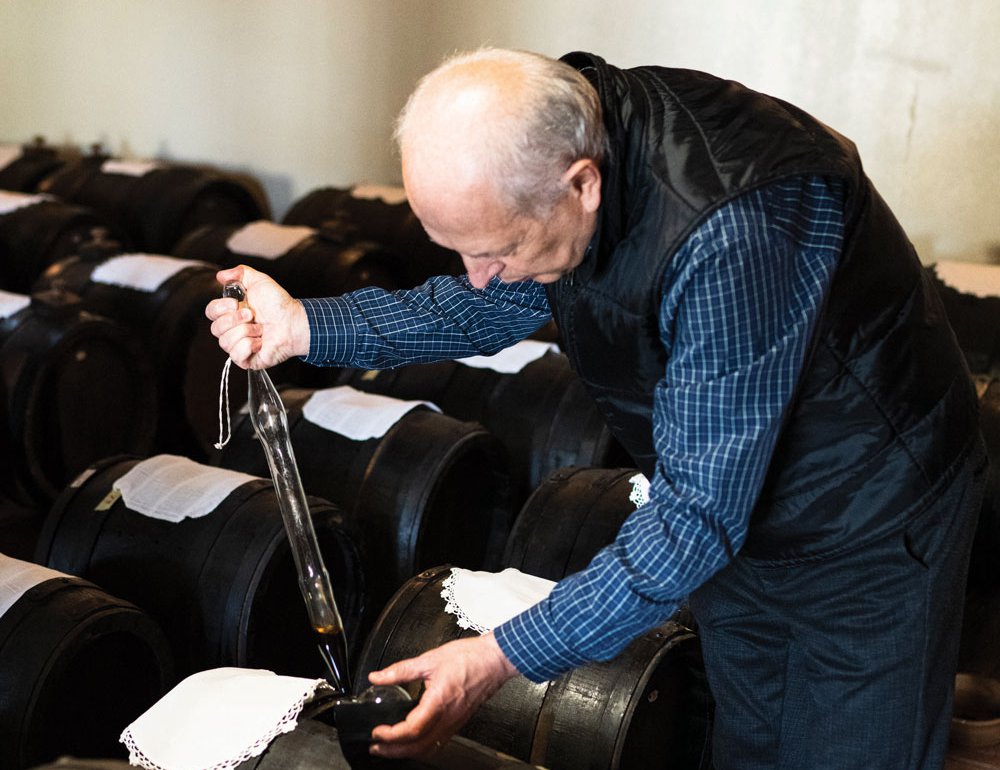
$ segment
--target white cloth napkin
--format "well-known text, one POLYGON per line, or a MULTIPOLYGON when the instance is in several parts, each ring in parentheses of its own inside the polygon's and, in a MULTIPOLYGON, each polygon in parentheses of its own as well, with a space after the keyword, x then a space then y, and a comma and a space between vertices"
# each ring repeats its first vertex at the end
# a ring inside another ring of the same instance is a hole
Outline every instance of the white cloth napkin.
POLYGON ((30 305, 31 299, 29 295, 18 294, 0 290, 0 318, 6 318, 11 316, 30 305))
POLYGON ((152 518, 176 522, 188 517, 195 518, 209 514, 238 487, 259 477, 230 470, 203 465, 181 456, 162 454, 140 461, 114 483, 114 489, 119 492, 127 507, 152 518))
POLYGON ((637 509, 647 504, 649 500, 649 493, 650 481, 641 473, 631 476, 629 480, 632 485, 632 489, 629 496, 630 501, 635 505, 637 509))
POLYGON ((100 171, 106 174, 116 174, 137 177, 143 176, 161 167, 160 163, 156 161, 140 160, 128 160, 110 159, 102 163, 100 171))
POLYGON ((0 215, 5 215, 22 208, 50 200, 52 200, 51 196, 40 194, 30 194, 0 190, 0 215))
POLYGON ((0 618, 20 599, 26 591, 39 584, 51 579, 66 577, 65 574, 33 563, 27 562, 0 554, 0 618))
POLYGON ((954 261, 943 261, 934 264, 934 272, 943 283, 963 293, 971 294, 978 297, 1000 296, 1000 265, 954 261))
POLYGON ((250 223, 235 231, 227 240, 227 248, 235 253, 269 259, 275 259, 287 253, 316 232, 312 227, 282 225, 266 220, 259 220, 250 223))
POLYGON ((18 144, 0 144, 0 169, 5 168, 23 156, 23 147, 18 144))
POLYGON ((91 280, 95 282, 121 286, 151 293, 157 291, 164 282, 183 270, 193 266, 203 266, 209 263, 170 256, 140 253, 118 255, 105 260, 92 271, 91 280))
POLYGON ((491 356, 477 356, 457 359, 457 362, 471 367, 491 369, 500 373, 511 374, 519 372, 528 364, 541 357, 550 351, 559 352, 557 344, 530 340, 524 340, 491 356))
POLYGON ((445 612, 456 616, 456 622, 462 628, 471 629, 481 634, 485 634, 547 597, 555 585, 553 581, 524 573, 514 568, 508 568, 498 573, 452 568, 451 573, 444 581, 441 595, 446 601, 445 612))
POLYGON ((408 200, 404 187, 382 185, 370 183, 364 183, 353 186, 350 191, 350 196, 357 199, 374 200, 381 200, 387 204, 392 205, 398 204, 408 200))
POLYGON ((436 411, 442 411, 429 401, 407 401, 361 391, 346 385, 315 391, 303 406, 303 416, 309 421, 325 429, 345 436, 354 440, 365 440, 382 436, 402 417, 417 406, 424 405, 436 411))
POLYGON ((182 681, 123 731, 120 740, 130 751, 129 763, 153 770, 228 770, 251 758, 262 754, 273 739, 294 729, 303 706, 319 691, 330 688, 324 680, 282 676, 266 670, 226 667, 199 672, 182 681))

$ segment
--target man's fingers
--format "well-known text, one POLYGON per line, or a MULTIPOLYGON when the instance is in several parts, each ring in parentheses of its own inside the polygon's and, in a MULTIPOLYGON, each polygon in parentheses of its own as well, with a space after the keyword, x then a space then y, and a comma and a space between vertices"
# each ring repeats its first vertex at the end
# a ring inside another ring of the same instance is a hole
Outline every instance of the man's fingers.
POLYGON ((451 730, 440 724, 444 712, 438 708, 429 707, 426 703, 426 697, 407 715, 406 719, 393 725, 379 725, 373 731, 371 753, 377 756, 391 758, 426 755, 434 752, 451 734, 451 730))
POLYGON ((240 265, 234 267, 221 270, 216 273, 216 279, 219 283, 224 285, 233 282, 238 282, 243 283, 245 276, 245 266, 240 265))
POLYGON ((373 684, 382 685, 403 684, 423 678, 424 672, 422 667, 417 664, 417 659, 411 658, 394 663, 381 670, 370 672, 369 681, 373 684))

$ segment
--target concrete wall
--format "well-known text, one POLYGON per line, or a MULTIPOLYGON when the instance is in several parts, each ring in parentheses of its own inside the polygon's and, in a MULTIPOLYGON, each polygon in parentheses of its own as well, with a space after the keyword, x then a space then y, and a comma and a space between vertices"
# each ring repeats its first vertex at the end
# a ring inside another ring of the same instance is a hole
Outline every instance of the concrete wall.
POLYGON ((316 187, 365 181, 398 183, 397 161, 390 140, 392 120, 416 79, 449 52, 489 44, 530 49, 553 55, 576 49, 592 50, 619 66, 654 63, 703 69, 795 102, 856 141, 870 175, 896 211, 927 263, 944 259, 1000 260, 1000 43, 1000 4, 989 0, 844 0, 824 4, 783 0, 377 0, 3 0, 0 13, 0 141, 23 141, 42 133, 52 142, 87 146, 98 140, 117 155, 210 163, 259 177, 279 218, 290 203, 316 187))

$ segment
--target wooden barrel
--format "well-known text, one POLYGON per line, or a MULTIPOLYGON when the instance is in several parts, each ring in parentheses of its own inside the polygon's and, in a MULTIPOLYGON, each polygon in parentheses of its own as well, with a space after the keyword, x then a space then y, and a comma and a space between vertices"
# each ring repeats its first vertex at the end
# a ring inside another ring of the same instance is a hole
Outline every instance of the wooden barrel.
POLYGON ((62 756, 54 762, 47 762, 43 765, 37 765, 30 770, 131 770, 135 766, 129 764, 127 760, 121 759, 81 759, 80 757, 62 756))
POLYGON ((92 230, 99 227, 109 228, 107 221, 93 209, 38 195, 0 192, 0 289, 21 293, 30 293, 36 280, 49 265, 74 253, 82 242, 90 237, 92 230))
POLYGON ((366 286, 378 286, 389 289, 411 286, 400 259, 373 242, 349 241, 320 229, 282 225, 260 220, 243 225, 209 225, 193 231, 178 243, 174 250, 176 256, 207 261, 225 268, 245 264, 269 275, 295 297, 320 297, 334 295, 366 286))
POLYGON ((13 449, 0 465, 0 488, 7 497, 26 503, 50 503, 68 482, 96 460, 119 452, 147 452, 152 445, 156 424, 156 384, 153 369, 138 338, 122 325, 84 311, 78 296, 64 292, 49 292, 26 296, 3 294, 0 301, 10 300, 11 306, 22 308, 0 319, 0 374, 5 382, 6 401, 0 406, 7 411, 8 436, 5 443, 13 449))
POLYGON ((990 462, 981 510, 970 556, 959 658, 959 670, 995 678, 1000 677, 1000 563, 997 558, 1000 551, 1000 379, 985 375, 976 377, 976 382, 980 406, 980 423, 990 462))
MULTIPOLYGON (((77 254, 53 264, 37 282, 37 288, 63 287, 79 295, 86 309, 113 319, 130 328, 141 338, 154 364, 158 385, 160 418, 154 444, 155 452, 178 453, 200 460, 208 460, 218 437, 219 401, 219 381, 227 356, 220 348, 203 313, 206 303, 220 296, 221 288, 215 279, 216 267, 205 263, 163 255, 123 254, 115 242, 96 240, 84 244, 77 254)), ((234 392, 245 393, 246 376, 234 369, 232 375, 234 392)), ((236 404, 230 406, 235 415, 236 404)))
POLYGON ((1000 265, 957 262, 942 262, 925 268, 939 294, 949 321, 970 368, 973 373, 988 374, 995 371, 1000 363, 1000 265))
MULTIPOLYGON (((56 569, 89 579, 140 606, 160 621, 169 636, 181 677, 202 669, 224 666, 266 668, 285 675, 322 676, 324 671, 299 588, 291 552, 271 481, 257 478, 237 487, 207 514, 174 522, 150 517, 130 508, 114 494, 117 482, 140 461, 134 458, 110 458, 85 471, 56 501, 40 535, 35 560, 56 569)), ((365 586, 358 553, 351 536, 341 525, 341 510, 323 500, 310 498, 312 520, 349 640, 354 637, 363 604, 365 586)), ((202 486, 200 465, 185 483, 196 491, 202 486)))
POLYGON ((126 760, 112 759, 86 759, 65 755, 53 762, 35 766, 32 770, 132 770, 133 766, 126 760))
POLYGON ((510 533, 503 558, 503 567, 512 567, 529 574, 555 581, 586 567, 600 549, 613 541, 625 519, 637 506, 628 498, 632 490, 630 479, 640 472, 635 469, 610 469, 573 467, 559 470, 543 481, 523 506, 510 533))
MULTIPOLYGON (((551 682, 537 685, 520 676, 510 680, 480 709, 460 733, 467 738, 520 759, 555 770, 699 768, 705 746, 710 710, 697 636, 677 623, 669 622, 639 638, 611 662, 586 664, 551 682)), ((369 672, 474 632, 460 629, 453 616, 445 613, 441 590, 450 568, 438 567, 415 576, 392 598, 368 637, 358 665, 357 683, 366 681, 369 672)))
MULTIPOLYGON (((372 437, 349 436, 303 411, 311 399, 341 392, 286 388, 281 390, 302 483, 307 492, 339 505, 358 534, 366 567, 371 620, 399 587, 420 570, 446 562, 474 569, 497 567, 512 520, 503 450, 496 438, 477 423, 463 422, 418 405, 389 426, 380 426, 372 437)), ((257 475, 268 474, 266 459, 248 416, 244 415, 220 458, 220 466, 257 475)), ((380 407, 361 403, 338 409, 339 416, 356 422, 365 419, 380 407)), ((372 400, 370 396, 346 389, 342 391, 356 400, 372 400)), ((393 398, 387 405, 402 412, 407 406, 393 398)))
POLYGON ((444 413, 461 420, 478 422, 497 437, 506 449, 513 483, 512 495, 515 506, 519 507, 538 484, 556 469, 568 466, 619 467, 630 465, 632 461, 611 434, 603 418, 583 384, 572 370, 564 353, 548 352, 512 374, 470 366, 458 361, 423 364, 376 371, 344 369, 331 372, 332 383, 406 400, 423 399, 435 403, 444 413))
MULTIPOLYGON (((339 741, 336 728, 316 719, 301 719, 295 729, 275 737, 261 755, 248 759, 236 766, 236 770, 356 770, 368 767, 390 767, 401 770, 528 770, 535 767, 461 737, 452 738, 433 756, 424 760, 395 760, 391 762, 355 756, 349 762, 339 741)), ((98 760, 66 758, 58 762, 37 767, 33 770, 131 770, 127 762, 112 759, 98 760)))
POLYGON ((41 181, 62 166, 65 160, 57 149, 47 145, 42 137, 36 137, 35 141, 24 144, 0 144, 0 190, 34 192, 41 181))
POLYGON ((432 275, 459 275, 466 272, 458 254, 431 241, 409 206, 402 188, 356 185, 349 188, 326 187, 313 190, 290 207, 283 220, 284 224, 323 228, 327 233, 336 234, 350 241, 370 241, 380 244, 399 255, 401 266, 409 271, 407 286, 417 286, 432 275))
POLYGON ((150 707, 173 683, 172 658, 163 632, 148 614, 91 583, 0 555, 0 768, 19 770, 64 754, 87 756, 123 756, 118 740, 121 729, 150 707))
POLYGON ((252 758, 238 765, 236 770, 352 770, 390 766, 399 770, 515 770, 535 767, 461 737, 453 738, 431 757, 421 760, 395 760, 390 763, 365 757, 358 752, 350 753, 340 744, 336 728, 316 719, 303 719, 292 731, 276 737, 261 756, 252 758))
POLYGON ((247 222, 266 216, 265 205, 248 184, 232 175, 209 169, 163 162, 130 162, 111 159, 100 152, 68 163, 41 183, 38 189, 68 201, 91 207, 127 234, 136 249, 158 253, 169 253, 183 235, 203 225, 247 222))

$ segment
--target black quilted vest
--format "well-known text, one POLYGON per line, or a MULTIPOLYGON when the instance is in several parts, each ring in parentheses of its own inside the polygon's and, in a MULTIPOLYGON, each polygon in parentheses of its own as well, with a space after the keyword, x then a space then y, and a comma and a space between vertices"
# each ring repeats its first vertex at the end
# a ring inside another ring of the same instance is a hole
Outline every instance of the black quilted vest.
POLYGON ((977 437, 977 401, 966 367, 937 297, 901 227, 864 174, 853 144, 799 109, 736 84, 695 71, 650 67, 621 70, 588 53, 573 53, 563 59, 589 77, 601 96, 611 148, 606 158, 598 229, 586 258, 574 272, 548 287, 548 296, 570 360, 596 400, 612 431, 648 476, 657 463, 651 428, 653 388, 664 375, 667 354, 660 341, 657 324, 665 268, 687 236, 715 209, 748 190, 789 176, 806 174, 842 178, 847 191, 845 245, 757 503, 745 544, 729 544, 751 557, 794 562, 840 552, 903 526, 934 494, 977 437))

